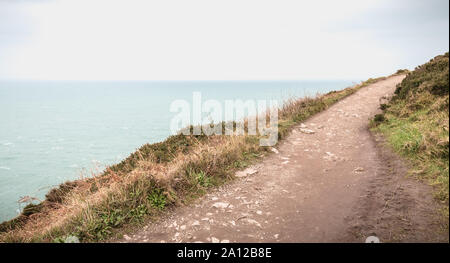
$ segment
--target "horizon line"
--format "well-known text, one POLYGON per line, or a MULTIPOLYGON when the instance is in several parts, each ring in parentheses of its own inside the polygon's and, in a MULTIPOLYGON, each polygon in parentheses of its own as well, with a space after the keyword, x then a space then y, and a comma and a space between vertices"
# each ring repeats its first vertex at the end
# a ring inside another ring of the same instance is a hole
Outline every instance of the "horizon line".
MULTIPOLYGON (((352 77, 354 78, 310 78, 288 79, 181 79, 177 80, 163 79, 43 79, 21 78, 0 78, 0 81, 36 81, 40 81, 57 82, 61 81, 80 82, 279 82, 302 81, 362 81, 368 78, 358 78, 352 77)), ((371 78, 377 78, 375 76, 371 78)))

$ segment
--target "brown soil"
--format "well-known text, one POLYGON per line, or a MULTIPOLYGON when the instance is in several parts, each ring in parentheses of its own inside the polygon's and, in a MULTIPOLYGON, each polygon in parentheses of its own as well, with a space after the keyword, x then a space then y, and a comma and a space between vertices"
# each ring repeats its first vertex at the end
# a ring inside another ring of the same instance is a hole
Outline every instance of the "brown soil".
POLYGON ((240 178, 204 196, 191 205, 176 208, 155 223, 150 223, 132 235, 125 235, 121 242, 364 242, 367 237, 375 235, 383 242, 423 242, 448 241, 448 233, 438 232, 439 226, 436 215, 437 207, 432 197, 432 188, 413 179, 406 178, 405 163, 375 139, 368 129, 369 119, 377 113, 381 98, 391 95, 404 76, 394 76, 364 88, 296 127, 290 135, 278 145, 276 151, 251 168, 258 172, 240 178), (312 129, 313 134, 303 132, 312 129))

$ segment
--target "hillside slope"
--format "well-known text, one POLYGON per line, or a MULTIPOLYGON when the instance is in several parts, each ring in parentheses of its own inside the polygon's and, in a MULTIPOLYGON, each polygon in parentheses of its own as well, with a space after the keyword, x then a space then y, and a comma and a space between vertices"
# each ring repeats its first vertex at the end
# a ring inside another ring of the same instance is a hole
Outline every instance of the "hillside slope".
POLYGON ((385 112, 376 116, 374 122, 376 126, 375 130, 381 132, 395 151, 410 161, 413 167, 411 174, 428 182, 435 187, 434 197, 442 204, 444 216, 448 218, 449 184, 449 70, 449 53, 435 57, 427 63, 417 67, 414 71, 408 73, 404 80, 396 87, 395 94, 389 102, 380 106, 385 112))
MULTIPOLYGON (((82 242, 93 242, 105 240, 119 233, 124 228, 142 225, 144 221, 157 218, 166 211, 192 201, 218 186, 232 180, 235 172, 248 166, 270 152, 270 147, 259 146, 260 135, 226 136, 207 136, 202 134, 186 136, 182 135, 174 135, 159 143, 144 145, 120 163, 113 165, 94 177, 65 183, 50 191, 42 203, 29 203, 19 216, 0 225, 0 242, 63 242, 69 237, 76 237, 82 242)), ((296 123, 303 121, 315 114, 325 110, 338 101, 354 93, 360 89, 385 78, 371 79, 353 87, 312 98, 293 99, 280 108, 278 126, 279 140, 288 136, 296 123)))

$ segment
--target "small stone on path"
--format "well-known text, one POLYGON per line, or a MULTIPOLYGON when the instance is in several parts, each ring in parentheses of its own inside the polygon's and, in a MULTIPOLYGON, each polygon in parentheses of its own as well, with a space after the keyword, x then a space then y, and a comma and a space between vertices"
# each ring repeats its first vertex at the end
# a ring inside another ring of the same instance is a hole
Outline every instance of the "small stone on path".
POLYGON ((300 132, 307 134, 313 134, 316 132, 314 131, 313 130, 304 128, 300 128, 300 132))

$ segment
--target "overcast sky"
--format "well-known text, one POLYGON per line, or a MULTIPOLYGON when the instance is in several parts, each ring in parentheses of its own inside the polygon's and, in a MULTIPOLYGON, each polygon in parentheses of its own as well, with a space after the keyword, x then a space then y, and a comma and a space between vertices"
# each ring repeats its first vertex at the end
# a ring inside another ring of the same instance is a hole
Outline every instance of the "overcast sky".
POLYGON ((303 79, 348 79, 359 80, 393 73, 400 68, 413 68, 437 55, 449 51, 449 0, 326 0, 322 1, 248 0, 162 0, 158 1, 68 0, 0 0, 0 78, 7 79, 127 80, 260 80, 303 79))

